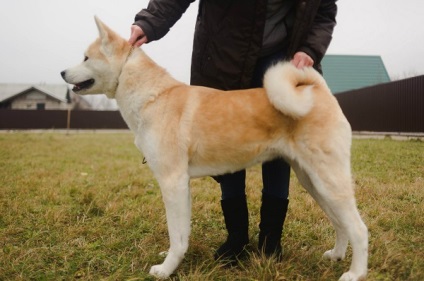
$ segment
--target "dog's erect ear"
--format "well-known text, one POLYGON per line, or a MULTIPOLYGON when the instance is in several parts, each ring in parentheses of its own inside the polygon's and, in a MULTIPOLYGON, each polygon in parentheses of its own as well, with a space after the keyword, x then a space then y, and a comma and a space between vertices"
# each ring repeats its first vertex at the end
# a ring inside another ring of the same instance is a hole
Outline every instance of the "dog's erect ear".
POLYGON ((96 15, 94 18, 98 29, 100 38, 103 40, 109 40, 109 33, 113 33, 112 32, 109 27, 104 24, 96 15))
POLYGON ((119 37, 116 33, 105 24, 96 16, 95 15, 95 20, 99 33, 102 45, 106 52, 107 51, 111 51, 111 48, 113 48, 113 43, 117 41, 119 37))

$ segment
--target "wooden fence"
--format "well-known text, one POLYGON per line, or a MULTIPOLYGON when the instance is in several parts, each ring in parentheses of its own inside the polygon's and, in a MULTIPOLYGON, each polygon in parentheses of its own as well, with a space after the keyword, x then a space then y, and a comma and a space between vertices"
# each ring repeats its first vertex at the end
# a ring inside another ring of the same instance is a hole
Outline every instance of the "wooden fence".
POLYGON ((11 130, 16 129, 20 130, 21 129, 126 129, 128 128, 119 111, 84 111, 48 110, 0 110, 0 129, 7 129, 11 130))
POLYGON ((387 83, 365 88, 341 93, 335 95, 343 111, 350 123, 353 131, 387 132, 414 133, 424 133, 424 76, 419 76, 413 78, 387 83))
MULTIPOLYGON (((343 111, 350 123, 353 131, 387 132, 400 133, 424 133, 424 75, 412 78, 337 94, 335 95, 343 111)), ((14 110, 0 109, 0 129, 106 129, 128 129, 119 111, 80 111, 46 110, 14 110)))

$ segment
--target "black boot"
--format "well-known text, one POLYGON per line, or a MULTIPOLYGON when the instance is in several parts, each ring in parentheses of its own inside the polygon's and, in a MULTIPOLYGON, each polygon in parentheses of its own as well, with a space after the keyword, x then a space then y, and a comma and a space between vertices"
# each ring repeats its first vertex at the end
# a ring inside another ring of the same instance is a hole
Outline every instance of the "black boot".
POLYGON ((244 247, 249 243, 248 232, 248 212, 246 198, 244 195, 243 197, 227 199, 221 201, 221 205, 223 212, 228 235, 227 239, 217 250, 214 256, 216 260, 222 260, 231 264, 235 264, 240 257, 245 253, 244 247))
POLYGON ((283 259, 282 258, 282 254, 281 239, 283 227, 287 211, 288 205, 288 199, 282 199, 271 196, 264 194, 262 197, 262 203, 260 213, 261 217, 261 221, 259 227, 260 229, 258 245, 259 251, 267 257, 273 256, 279 260, 283 259))

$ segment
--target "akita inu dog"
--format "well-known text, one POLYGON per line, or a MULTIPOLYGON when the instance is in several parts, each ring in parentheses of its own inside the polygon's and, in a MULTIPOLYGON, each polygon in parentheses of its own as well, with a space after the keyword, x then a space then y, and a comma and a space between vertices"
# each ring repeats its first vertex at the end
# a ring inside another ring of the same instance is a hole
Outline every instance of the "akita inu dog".
POLYGON ((233 91, 222 91, 204 87, 190 86, 175 80, 162 68, 157 65, 140 49, 135 49, 103 23, 96 18, 96 22, 100 36, 88 49, 82 63, 61 73, 65 81, 75 85, 73 91, 80 94, 95 94, 104 93, 110 98, 116 99, 123 117, 135 136, 135 144, 144 155, 159 184, 165 205, 170 239, 170 247, 164 262, 151 268, 150 274, 165 279, 173 273, 182 260, 188 247, 190 228, 191 206, 189 180, 193 177, 212 176, 239 171, 255 164, 280 157, 285 159, 294 170, 300 182, 328 216, 336 229, 336 240, 334 249, 325 252, 324 257, 334 260, 344 259, 349 240, 353 250, 352 262, 349 271, 343 274, 339 280, 358 280, 366 277, 368 254, 368 231, 359 214, 355 202, 350 163, 351 129, 349 124, 321 75, 312 68, 298 69, 289 63, 279 63, 269 69, 264 78, 264 88, 233 91))

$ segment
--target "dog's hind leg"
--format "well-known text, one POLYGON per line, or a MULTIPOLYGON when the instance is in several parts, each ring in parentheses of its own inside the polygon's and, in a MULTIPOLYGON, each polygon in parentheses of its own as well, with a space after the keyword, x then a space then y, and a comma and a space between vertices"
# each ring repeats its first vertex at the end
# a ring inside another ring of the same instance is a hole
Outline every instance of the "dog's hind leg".
POLYGON ((158 178, 159 184, 161 188, 162 195, 166 210, 166 214, 168 229, 170 240, 170 247, 167 256, 162 264, 153 266, 150 271, 150 274, 160 278, 168 278, 176 269, 183 259, 188 247, 190 231, 191 206, 191 202, 189 186, 189 177, 186 173, 180 175, 172 176, 168 176, 165 178, 158 178))
POLYGON ((334 260, 339 260, 344 258, 348 243, 348 239, 351 243, 353 252, 351 265, 349 271, 343 274, 339 280, 344 281, 356 281, 366 277, 367 271, 368 249, 368 231, 359 214, 354 196, 350 174, 342 171, 342 169, 335 171, 327 167, 320 166, 319 171, 313 171, 305 167, 300 168, 297 164, 292 165, 300 182, 317 202, 329 218, 336 230, 336 241, 334 249, 325 252, 324 257, 334 260))

